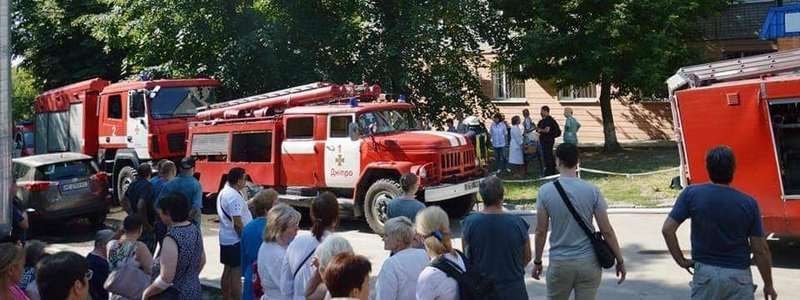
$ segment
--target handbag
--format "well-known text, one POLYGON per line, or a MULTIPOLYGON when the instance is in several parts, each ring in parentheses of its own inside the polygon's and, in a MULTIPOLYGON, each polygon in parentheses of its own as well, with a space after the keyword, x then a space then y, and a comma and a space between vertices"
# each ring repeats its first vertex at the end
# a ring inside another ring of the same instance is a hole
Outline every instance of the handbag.
POLYGON ((251 287, 253 292, 254 298, 255 299, 260 299, 263 294, 264 294, 262 285, 261 284, 261 276, 258 271, 258 261, 255 261, 251 266, 253 276, 252 277, 251 287))
POLYGON ((612 267, 615 265, 616 257, 600 231, 594 232, 588 228, 588 227, 583 221, 568 198, 562 186, 558 180, 553 183, 565 204, 575 220, 590 240, 598 261, 601 267, 607 269, 612 267))
POLYGON ((140 299, 144 291, 150 284, 150 277, 144 271, 134 264, 132 260, 135 260, 135 251, 134 251, 122 261, 122 265, 111 272, 105 281, 103 287, 109 292, 131 299, 140 299))

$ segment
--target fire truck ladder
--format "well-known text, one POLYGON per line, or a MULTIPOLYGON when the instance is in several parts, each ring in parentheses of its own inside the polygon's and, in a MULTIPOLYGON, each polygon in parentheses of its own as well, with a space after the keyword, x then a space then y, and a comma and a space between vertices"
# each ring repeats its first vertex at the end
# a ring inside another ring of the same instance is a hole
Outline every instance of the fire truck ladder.
POLYGON ((331 83, 323 82, 316 82, 314 83, 308 84, 262 94, 225 102, 210 105, 203 107, 197 109, 201 112, 215 109, 226 108, 248 103, 281 96, 303 92, 329 86, 331 86, 331 83))
POLYGON ((779 52, 720 61, 692 66, 683 67, 667 80, 667 83, 670 94, 687 86, 692 87, 704 86, 716 82, 720 82, 754 78, 766 75, 783 73, 800 70, 800 48, 795 50, 779 52))

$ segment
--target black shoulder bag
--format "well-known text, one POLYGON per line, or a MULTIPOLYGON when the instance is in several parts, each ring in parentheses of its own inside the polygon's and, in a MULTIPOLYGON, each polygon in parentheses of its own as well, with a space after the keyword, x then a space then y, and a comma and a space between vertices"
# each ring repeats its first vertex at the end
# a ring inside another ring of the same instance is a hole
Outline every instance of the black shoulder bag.
POLYGON ((431 266, 440 270, 445 273, 448 277, 452 278, 457 282, 459 289, 460 300, 495 300, 499 299, 498 292, 494 282, 487 276, 472 269, 466 256, 460 250, 455 250, 462 259, 465 266, 464 270, 443 256, 439 257, 430 263, 431 266))
POLYGON ((593 232, 583 221, 568 198, 566 193, 558 180, 553 183, 565 204, 575 220, 587 236, 591 243, 599 263, 601 267, 607 269, 613 267, 615 264, 615 256, 609 245, 605 240, 601 232, 593 232))

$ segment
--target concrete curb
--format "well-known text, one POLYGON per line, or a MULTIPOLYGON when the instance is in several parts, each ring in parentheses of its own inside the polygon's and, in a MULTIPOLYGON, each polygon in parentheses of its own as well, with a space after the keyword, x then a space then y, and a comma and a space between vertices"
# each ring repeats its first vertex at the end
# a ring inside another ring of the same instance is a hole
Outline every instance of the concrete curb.
MULTIPOLYGON (((610 208, 606 211, 610 214, 668 214, 671 210, 671 208, 610 208)), ((510 210, 509 213, 517 215, 536 215, 536 210, 510 210)))

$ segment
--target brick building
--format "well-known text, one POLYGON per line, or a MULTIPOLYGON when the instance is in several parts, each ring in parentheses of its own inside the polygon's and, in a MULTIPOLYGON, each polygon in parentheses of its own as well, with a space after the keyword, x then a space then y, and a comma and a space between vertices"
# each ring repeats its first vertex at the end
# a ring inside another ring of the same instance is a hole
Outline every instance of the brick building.
MULTIPOLYGON (((484 55, 486 62, 479 72, 484 93, 488 96, 509 121, 513 115, 521 115, 523 109, 529 109, 534 119, 538 121, 540 107, 546 105, 550 106, 552 114, 562 127, 564 122, 563 109, 571 106, 577 119, 582 125, 577 137, 581 143, 602 143, 604 139, 599 101, 599 86, 572 87, 559 90, 550 82, 538 80, 517 80, 507 75, 502 68, 489 68, 496 57, 495 53, 487 52, 484 55)), ((800 46, 800 40, 796 37, 789 39, 762 39, 759 35, 770 11, 781 5, 800 4, 800 0, 773 1, 769 0, 740 0, 738 4, 733 4, 718 16, 701 22, 699 30, 700 34, 695 46, 702 47, 708 61, 741 57, 777 51, 780 45, 787 47, 795 44, 800 46)), ((671 112, 668 101, 659 101, 635 103, 616 99, 611 101, 618 140, 622 143, 636 141, 668 140, 673 138, 673 130, 671 112)))

